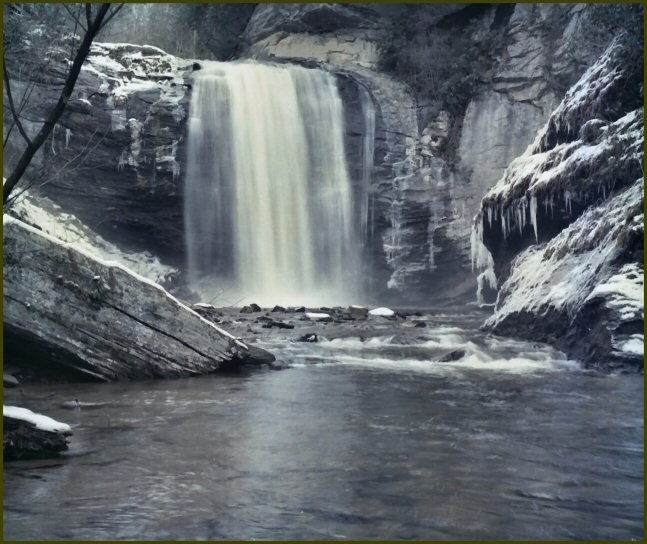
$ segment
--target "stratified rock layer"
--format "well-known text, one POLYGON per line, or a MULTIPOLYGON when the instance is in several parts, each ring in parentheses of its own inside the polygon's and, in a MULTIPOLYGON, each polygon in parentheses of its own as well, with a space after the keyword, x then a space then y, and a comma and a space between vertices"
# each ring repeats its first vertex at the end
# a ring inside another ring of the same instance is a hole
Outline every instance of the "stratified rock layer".
POLYGON ((5 347, 15 365, 25 363, 56 367, 73 377, 103 380, 189 376, 213 371, 237 353, 246 351, 246 346, 181 303, 158 285, 143 278, 117 264, 103 261, 69 243, 64 243, 16 219, 4 216, 4 298, 5 347))
POLYGON ((500 286, 495 312, 485 325, 498 333, 552 342, 572 356, 592 366, 637 370, 643 368, 644 286, 643 254, 644 238, 644 182, 643 171, 644 121, 640 95, 641 73, 627 59, 627 51, 616 42, 573 86, 529 149, 511 164, 499 182, 486 195, 476 221, 474 259, 478 267, 492 267, 500 286), (482 248, 481 240, 492 253, 493 261, 482 248))

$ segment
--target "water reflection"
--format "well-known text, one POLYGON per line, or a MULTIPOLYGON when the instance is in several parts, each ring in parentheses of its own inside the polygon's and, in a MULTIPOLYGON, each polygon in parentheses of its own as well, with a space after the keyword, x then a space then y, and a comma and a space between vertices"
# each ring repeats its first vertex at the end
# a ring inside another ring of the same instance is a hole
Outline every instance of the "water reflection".
MULTIPOLYGON (((284 372, 260 372, 245 376, 216 376, 184 380, 98 385, 58 385, 27 388, 28 407, 43 411, 74 426, 72 449, 62 462, 7 463, 5 478, 5 537, 11 539, 500 539, 641 539, 643 522, 643 383, 635 376, 603 376, 575 370, 561 359, 547 358, 543 367, 506 372, 500 363, 534 351, 531 345, 502 348, 480 343, 497 366, 445 365, 443 372, 420 371, 403 359, 400 371, 392 359, 385 367, 373 351, 337 346, 285 345, 283 355, 303 364, 284 372), (111 404, 93 410, 52 408, 71 398, 111 404), (365 360, 359 364, 338 364, 346 355, 365 360)), ((480 342, 477 334, 458 334, 480 342)))

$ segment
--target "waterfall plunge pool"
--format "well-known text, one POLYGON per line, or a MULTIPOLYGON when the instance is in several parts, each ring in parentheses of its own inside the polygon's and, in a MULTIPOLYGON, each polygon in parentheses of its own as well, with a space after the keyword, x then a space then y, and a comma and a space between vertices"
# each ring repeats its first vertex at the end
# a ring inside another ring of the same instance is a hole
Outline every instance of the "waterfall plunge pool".
MULTIPOLYGON (((21 404, 73 425, 70 452, 56 460, 5 463, 5 539, 111 540, 327 539, 458 539, 623 540, 643 538, 643 379, 634 375, 607 375, 585 370, 545 345, 491 337, 477 330, 478 315, 426 315, 426 328, 406 327, 384 319, 370 338, 351 328, 344 337, 318 343, 291 342, 306 329, 266 333, 261 344, 293 367, 279 372, 272 370, 180 380, 98 384, 25 385, 21 404), (109 403, 96 409, 68 410, 60 405, 76 397, 82 402, 109 403), (438 363, 439 354, 463 348, 466 356, 457 362, 438 363)), ((316 324, 317 331, 326 336, 326 325, 316 324)))

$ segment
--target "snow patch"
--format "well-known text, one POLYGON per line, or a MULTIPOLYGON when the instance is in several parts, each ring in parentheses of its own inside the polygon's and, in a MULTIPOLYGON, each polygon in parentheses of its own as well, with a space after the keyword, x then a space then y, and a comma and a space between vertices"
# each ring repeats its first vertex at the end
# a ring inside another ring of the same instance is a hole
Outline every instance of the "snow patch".
POLYGON ((394 311, 388 308, 384 307, 380 307, 369 311, 368 313, 373 316, 375 316, 390 317, 395 315, 394 311))
POLYGON ((306 312, 305 317, 311 320, 317 320, 330 319, 330 315, 326 313, 322 313, 306 312))
POLYGON ((631 338, 620 345, 621 351, 634 355, 644 356, 644 335, 640 334, 634 334, 631 338))
POLYGON ((71 428, 68 424, 57 421, 50 417, 33 412, 25 408, 3 405, 3 416, 6 417, 27 422, 34 425, 37 429, 48 432, 67 434, 71 434, 71 428))

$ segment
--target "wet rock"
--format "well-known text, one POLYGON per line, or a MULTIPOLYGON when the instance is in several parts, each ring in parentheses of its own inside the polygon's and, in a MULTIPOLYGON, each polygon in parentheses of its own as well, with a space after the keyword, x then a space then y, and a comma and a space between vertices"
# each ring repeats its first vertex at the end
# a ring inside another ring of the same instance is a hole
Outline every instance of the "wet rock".
POLYGON ((68 442, 67 437, 72 433, 52 432, 39 429, 33 424, 23 420, 3 416, 3 453, 5 461, 31 459, 52 457, 68 449, 68 442))
POLYGON ((368 314, 368 308, 361 306, 351 305, 346 310, 349 315, 353 316, 362 317, 366 317, 368 314))
POLYGON ((457 361, 461 359, 466 355, 466 351, 462 349, 458 349, 446 354, 439 359, 438 362, 450 362, 457 361))
POLYGON ((286 323, 279 321, 270 320, 262 326, 264 327, 262 328, 273 328, 290 329, 294 329, 294 325, 286 323))
POLYGON ((237 365, 229 365, 227 369, 235 368, 241 364, 250 365, 267 365, 273 363, 276 359, 274 355, 268 351, 252 344, 247 344, 247 350, 242 350, 235 355, 237 365))
POLYGON ((276 305, 272 310, 272 312, 286 312, 286 308, 282 307, 283 306, 276 305))
POLYGON ((261 307, 254 303, 250 303, 252 304, 245 306, 241 308, 240 313, 252 313, 261 312, 263 311, 261 307))
POLYGON ((286 369, 291 368, 291 365, 283 361, 274 361, 276 362, 271 362, 268 367, 272 370, 282 370, 286 369))
POLYGON ((414 327, 419 328, 423 328, 427 326, 425 322, 419 321, 417 322, 415 322, 414 327))
POLYGON ((308 342, 313 343, 320 342, 323 338, 324 337, 320 337, 317 333, 308 333, 299 337, 294 341, 299 342, 308 342))

